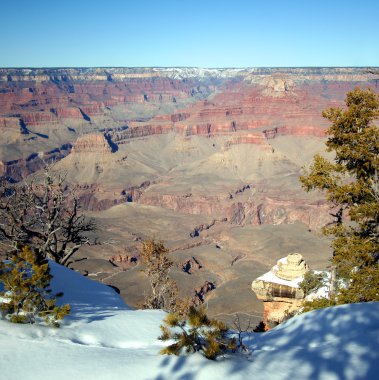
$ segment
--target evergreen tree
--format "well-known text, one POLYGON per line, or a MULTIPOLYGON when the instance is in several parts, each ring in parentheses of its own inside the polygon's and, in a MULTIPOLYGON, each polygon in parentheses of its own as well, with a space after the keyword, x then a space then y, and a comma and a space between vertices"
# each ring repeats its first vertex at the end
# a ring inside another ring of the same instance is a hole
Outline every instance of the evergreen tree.
POLYGON ((303 291, 305 296, 307 296, 312 293, 316 292, 325 285, 326 281, 326 273, 324 272, 319 272, 309 271, 304 274, 303 280, 299 283, 299 288, 303 291))
POLYGON ((24 247, 17 253, 15 253, 10 261, 0 262, 0 284, 4 286, 4 291, 0 292, 2 299, 0 303, 0 309, 3 315, 12 322, 19 323, 35 323, 42 320, 47 324, 56 327, 60 326, 57 321, 63 318, 70 312, 70 305, 57 306, 55 297, 60 295, 51 296, 51 290, 49 287, 52 276, 49 269, 48 261, 40 255, 34 253, 29 249, 24 247))
POLYGON ((356 302, 379 301, 379 181, 378 177, 379 161, 379 130, 372 122, 379 117, 379 96, 370 90, 356 89, 348 93, 345 101, 346 109, 331 108, 323 112, 323 116, 332 122, 332 126, 328 130, 327 151, 335 153, 334 162, 330 161, 320 155, 316 155, 310 168, 300 179, 306 191, 317 189, 325 192, 327 200, 332 204, 334 221, 325 227, 323 231, 325 235, 332 237, 333 255, 332 259, 336 280, 332 290, 331 299, 325 305, 356 302))
POLYGON ((236 339, 228 337, 228 329, 226 325, 220 321, 208 318, 203 308, 197 309, 192 305, 186 315, 180 315, 176 313, 168 314, 164 321, 164 325, 161 326, 162 334, 159 339, 164 341, 169 340, 173 340, 176 342, 161 350, 161 354, 175 355, 179 355, 183 353, 187 353, 202 352, 206 358, 213 360, 222 354, 229 350, 236 350, 236 339), (174 329, 172 332, 170 328, 174 329))

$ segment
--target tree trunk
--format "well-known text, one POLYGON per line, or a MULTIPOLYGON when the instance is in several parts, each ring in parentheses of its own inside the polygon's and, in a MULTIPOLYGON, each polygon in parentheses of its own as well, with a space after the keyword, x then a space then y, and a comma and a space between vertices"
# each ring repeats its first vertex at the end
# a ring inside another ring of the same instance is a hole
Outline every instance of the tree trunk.
POLYGON ((334 266, 332 266, 331 271, 330 281, 329 294, 329 299, 335 298, 334 297, 336 293, 336 267, 334 266))

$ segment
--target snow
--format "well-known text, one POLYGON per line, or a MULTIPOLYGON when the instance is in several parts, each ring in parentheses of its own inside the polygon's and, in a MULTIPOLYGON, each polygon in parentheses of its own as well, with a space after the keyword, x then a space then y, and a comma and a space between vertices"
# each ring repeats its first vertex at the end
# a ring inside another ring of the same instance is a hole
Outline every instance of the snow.
POLYGON ((278 270, 278 266, 276 264, 270 271, 264 274, 255 280, 256 281, 261 281, 274 283, 282 285, 285 285, 290 287, 297 288, 299 287, 299 283, 303 280, 303 276, 298 277, 293 280, 287 280, 279 278, 273 271, 278 270))
POLYGON ((15 325, 0 319, 0 380, 29 379, 52 379, 57 380, 78 379, 83 380, 92 379, 197 380, 226 379, 230 380, 255 379, 259 380, 300 379, 348 379, 377 379, 379 371, 379 303, 345 305, 311 312, 291 319, 267 333, 249 335, 243 339, 253 353, 249 356, 240 354, 230 355, 215 361, 209 361, 199 354, 180 357, 158 355, 164 343, 156 339, 160 333, 159 326, 165 315, 163 311, 150 310, 140 311, 129 308, 111 288, 81 276, 77 273, 52 263, 53 281, 52 285, 55 291, 64 291, 65 295, 59 302, 71 304, 72 314, 63 321, 59 329, 41 326, 15 325))
POLYGON ((248 73, 252 73, 256 70, 253 68, 208 68, 186 67, 180 68, 152 68, 152 70, 159 73, 163 73, 164 75, 174 79, 197 78, 207 78, 211 77, 216 78, 231 78, 248 73))

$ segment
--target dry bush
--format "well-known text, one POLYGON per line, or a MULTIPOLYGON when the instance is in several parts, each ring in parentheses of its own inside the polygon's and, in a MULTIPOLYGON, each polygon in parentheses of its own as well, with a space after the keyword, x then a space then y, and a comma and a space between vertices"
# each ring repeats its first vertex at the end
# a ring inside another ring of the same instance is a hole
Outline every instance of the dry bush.
POLYGON ((142 262, 145 266, 144 271, 149 281, 151 288, 151 294, 147 295, 142 306, 147 309, 160 309, 181 314, 185 313, 188 309, 191 303, 189 300, 181 299, 179 296, 179 290, 175 281, 168 276, 173 265, 173 261, 168 256, 169 251, 164 245, 162 241, 157 241, 154 239, 150 239, 143 242, 140 257, 142 262))

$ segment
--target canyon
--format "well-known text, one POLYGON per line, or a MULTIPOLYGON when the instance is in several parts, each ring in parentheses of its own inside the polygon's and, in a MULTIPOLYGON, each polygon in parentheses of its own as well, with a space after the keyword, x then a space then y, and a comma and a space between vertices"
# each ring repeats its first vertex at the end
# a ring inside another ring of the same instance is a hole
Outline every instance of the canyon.
POLYGON ((300 252, 313 269, 326 269, 330 252, 329 242, 321 236, 320 228, 330 220, 329 207, 321 194, 304 193, 298 179, 303 167, 309 164, 315 153, 327 155, 324 145, 328 123, 322 116, 322 110, 331 107, 342 107, 346 93, 358 86, 377 91, 379 72, 377 68, 263 68, 229 69, 167 68, 15 68, 0 70, 0 177, 11 182, 18 182, 36 174, 45 163, 54 163, 54 169, 67 173, 66 181, 74 188, 87 215, 95 220, 100 229, 91 236, 93 244, 80 250, 71 267, 90 277, 115 287, 128 304, 138 308, 149 289, 139 262, 140 241, 153 237, 164 241, 175 264, 171 275, 179 284, 181 294, 207 306, 211 315, 227 320, 236 312, 259 323, 262 318, 262 306, 250 288, 251 281, 267 271, 280 258, 291 252, 300 252))

